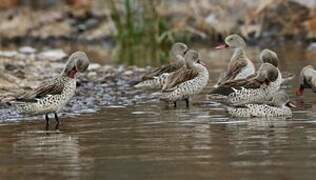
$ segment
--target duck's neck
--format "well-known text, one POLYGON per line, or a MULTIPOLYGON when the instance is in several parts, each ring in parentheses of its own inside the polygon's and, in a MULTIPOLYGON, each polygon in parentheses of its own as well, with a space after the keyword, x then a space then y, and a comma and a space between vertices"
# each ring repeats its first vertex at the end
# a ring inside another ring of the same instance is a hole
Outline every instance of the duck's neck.
POLYGON ((242 48, 238 47, 240 48, 235 48, 233 55, 231 59, 231 61, 233 61, 239 59, 248 59, 245 52, 244 48, 242 48))
POLYGON ((197 72, 199 76, 208 76, 208 71, 206 67, 200 64, 197 64, 197 63, 193 65, 193 70, 195 70, 197 72))

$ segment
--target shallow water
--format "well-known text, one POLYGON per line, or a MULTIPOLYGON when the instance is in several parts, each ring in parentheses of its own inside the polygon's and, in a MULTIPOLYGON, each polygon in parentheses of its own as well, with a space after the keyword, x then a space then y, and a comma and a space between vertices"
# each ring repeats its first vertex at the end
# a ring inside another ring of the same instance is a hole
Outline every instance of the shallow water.
MULTIPOLYGON (((0 125, 0 179, 125 179, 259 179, 314 179, 316 164, 316 116, 314 103, 316 102, 315 94, 308 91, 303 99, 294 97, 294 90, 297 86, 297 78, 286 88, 293 100, 302 104, 294 112, 294 117, 290 119, 275 118, 267 119, 240 119, 230 118, 218 104, 206 101, 206 92, 210 91, 218 76, 228 61, 230 51, 222 51, 210 52, 202 49, 201 51, 210 68, 210 83, 204 93, 194 98, 191 106, 188 110, 184 104, 180 104, 177 109, 154 100, 136 103, 136 105, 103 107, 95 113, 64 117, 60 131, 43 131, 45 124, 41 117, 12 121, 3 121, 0 125)), ((277 50, 281 59, 281 70, 297 74, 302 67, 308 64, 315 64, 316 53, 306 52, 301 46, 283 47, 277 50)), ((253 59, 259 49, 251 48, 248 52, 253 59)))

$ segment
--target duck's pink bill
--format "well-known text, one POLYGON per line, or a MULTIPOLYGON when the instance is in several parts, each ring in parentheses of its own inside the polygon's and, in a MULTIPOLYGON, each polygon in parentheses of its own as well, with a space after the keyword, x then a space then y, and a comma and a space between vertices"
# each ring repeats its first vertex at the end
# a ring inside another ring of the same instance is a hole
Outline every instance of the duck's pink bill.
POLYGON ((201 61, 200 60, 200 64, 206 67, 207 67, 207 64, 201 61))
POLYGON ((222 44, 217 46, 216 45, 215 49, 218 50, 226 48, 228 46, 226 44, 222 44))

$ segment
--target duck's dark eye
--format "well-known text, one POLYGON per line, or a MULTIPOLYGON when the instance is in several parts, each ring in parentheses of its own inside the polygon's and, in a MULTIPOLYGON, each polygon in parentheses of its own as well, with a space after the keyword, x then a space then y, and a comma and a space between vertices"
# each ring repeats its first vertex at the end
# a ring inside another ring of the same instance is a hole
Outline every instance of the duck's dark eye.
POLYGON ((197 60, 197 63, 200 63, 200 60, 197 60))

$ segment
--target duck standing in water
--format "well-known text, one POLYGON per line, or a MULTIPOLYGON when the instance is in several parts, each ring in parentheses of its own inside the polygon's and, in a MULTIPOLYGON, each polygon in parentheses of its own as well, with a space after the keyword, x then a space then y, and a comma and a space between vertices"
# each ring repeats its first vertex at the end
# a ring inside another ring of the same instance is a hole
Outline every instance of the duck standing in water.
POLYGON ((222 102, 229 103, 233 105, 239 105, 251 103, 260 103, 266 101, 268 97, 272 97, 272 93, 273 94, 279 90, 279 87, 275 86, 274 83, 278 78, 279 73, 276 67, 269 63, 263 63, 256 74, 245 79, 241 79, 237 80, 227 81, 222 84, 217 88, 214 89, 210 92, 209 99, 222 102))
POLYGON ((296 92, 296 95, 300 96, 303 95, 305 89, 307 88, 312 89, 312 91, 316 93, 316 72, 313 66, 311 65, 307 65, 309 66, 306 66, 301 70, 299 80, 299 88, 296 92))
POLYGON ((163 101, 173 102, 176 108, 176 101, 181 100, 185 100, 188 108, 189 104, 189 99, 190 97, 200 93, 206 86, 208 82, 209 78, 209 74, 205 64, 199 59, 199 55, 197 51, 193 50, 189 50, 184 56, 186 63, 187 69, 176 73, 174 77, 169 79, 169 80, 164 86, 163 93, 160 99, 163 101))
POLYGON ((229 114, 234 117, 282 117, 292 117, 292 111, 290 108, 296 106, 289 100, 289 96, 283 91, 278 91, 280 92, 276 93, 271 102, 263 104, 247 104, 240 106, 225 106, 226 109, 229 114))
POLYGON ((164 65, 147 74, 143 76, 141 81, 137 83, 134 87, 136 88, 145 89, 161 89, 166 79, 170 73, 174 72, 182 67, 185 63, 185 61, 183 57, 186 52, 188 51, 188 47, 186 44, 182 43, 175 43, 172 47, 170 51, 170 57, 171 63, 166 65, 164 65))
POLYGON ((226 81, 242 79, 244 79, 255 73, 255 67, 253 63, 247 56, 245 51, 246 45, 246 44, 243 38, 236 34, 228 35, 225 39, 225 45, 218 46, 217 49, 221 49, 227 47, 234 48, 234 52, 232 57, 228 65, 228 67, 227 72, 221 75, 218 81, 214 87, 216 88, 217 87, 226 81))
POLYGON ((84 72, 88 68, 89 64, 89 60, 87 56, 84 52, 77 51, 70 56, 67 62, 63 71, 59 76, 54 79, 47 81, 43 82, 40 86, 32 91, 15 98, 13 101, 10 101, 10 104, 14 105, 18 112, 22 114, 35 115, 44 114, 46 121, 46 130, 50 129, 49 128, 49 119, 48 115, 53 112, 56 122, 56 130, 59 126, 59 121, 57 113, 68 103, 70 99, 74 96, 76 88, 76 76, 77 72, 84 72))

